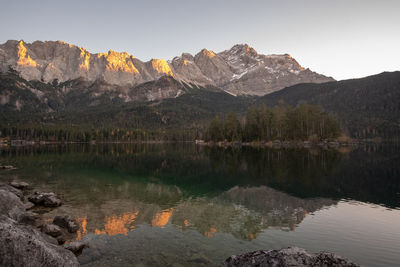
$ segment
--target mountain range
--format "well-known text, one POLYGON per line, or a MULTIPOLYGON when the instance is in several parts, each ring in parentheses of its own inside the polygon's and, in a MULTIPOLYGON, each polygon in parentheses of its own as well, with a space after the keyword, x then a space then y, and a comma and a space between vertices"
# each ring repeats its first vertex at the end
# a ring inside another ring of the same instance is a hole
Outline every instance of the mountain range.
POLYGON ((250 105, 265 105, 271 107, 281 104, 295 106, 303 102, 320 106, 337 117, 343 129, 349 136, 357 138, 369 138, 400 139, 400 72, 387 72, 359 79, 337 81, 302 68, 290 55, 265 56, 259 54, 247 45, 238 45, 220 53, 204 50, 193 56, 185 54, 170 61, 154 60, 143 62, 125 53, 110 52, 103 54, 91 54, 81 48, 61 42, 35 42, 29 45, 21 41, 9 41, 0 46, 0 129, 21 128, 25 129, 38 128, 91 130, 96 129, 144 129, 148 131, 157 131, 159 136, 173 132, 183 134, 190 139, 205 131, 210 120, 216 116, 223 118, 229 110, 237 113, 242 120, 250 105))
POLYGON ((140 100, 151 100, 169 97, 174 97, 182 93, 179 89, 165 91, 163 87, 158 91, 144 95, 144 99, 135 97, 137 86, 144 83, 157 80, 163 76, 172 77, 180 83, 198 86, 214 86, 234 95, 264 95, 295 84, 308 82, 317 83, 333 81, 333 79, 304 68, 288 54, 280 55, 267 55, 259 54, 247 44, 234 45, 231 49, 218 53, 206 49, 202 50, 195 55, 185 53, 168 61, 161 59, 154 59, 144 62, 125 52, 116 52, 111 50, 106 53, 92 54, 83 48, 60 41, 36 41, 30 44, 23 41, 10 40, 0 46, 0 70, 7 71, 10 67, 18 71, 23 78, 29 81, 34 80, 45 82, 64 82, 79 79, 86 82, 88 86, 101 82, 103 89, 96 92, 97 96, 105 91, 118 92, 117 97, 123 98, 125 102, 140 100))

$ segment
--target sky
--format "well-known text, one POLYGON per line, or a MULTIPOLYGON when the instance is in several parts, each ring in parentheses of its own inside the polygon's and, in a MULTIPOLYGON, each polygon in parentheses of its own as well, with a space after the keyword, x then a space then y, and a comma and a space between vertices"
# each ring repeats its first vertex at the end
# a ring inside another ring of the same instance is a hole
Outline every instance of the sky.
POLYGON ((204 48, 218 52, 229 49, 236 44, 247 43, 261 54, 290 54, 304 67, 339 80, 362 77, 386 71, 400 70, 400 0, 249 0, 245 1, 229 0, 152 0, 134 1, 114 0, 110 1, 102 0, 91 1, 87 0, 0 0, 0 44, 12 39, 28 42, 51 40, 60 40, 83 47, 92 53, 105 52, 111 49, 120 52, 125 51, 144 61, 154 58, 172 59, 184 52, 195 54, 204 48))

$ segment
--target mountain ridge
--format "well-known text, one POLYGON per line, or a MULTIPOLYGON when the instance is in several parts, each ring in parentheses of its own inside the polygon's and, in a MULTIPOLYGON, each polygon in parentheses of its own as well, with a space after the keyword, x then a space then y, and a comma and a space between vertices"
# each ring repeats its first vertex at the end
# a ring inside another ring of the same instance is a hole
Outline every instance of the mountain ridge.
POLYGON ((84 48, 61 41, 36 41, 32 43, 27 43, 23 41, 10 40, 0 45, 0 70, 7 71, 10 66, 19 72, 22 77, 27 80, 40 80, 46 82, 58 81, 63 82, 76 79, 81 77, 88 81, 103 80, 111 85, 133 87, 149 81, 156 80, 165 75, 173 77, 177 80, 202 86, 210 85, 219 87, 223 90, 235 95, 264 95, 294 84, 308 82, 320 82, 333 81, 333 78, 324 76, 302 67, 299 63, 288 54, 280 55, 267 55, 259 54, 247 44, 238 44, 227 50, 217 53, 207 49, 203 49, 194 55, 184 53, 167 61, 163 59, 152 59, 146 62, 140 60, 126 52, 118 52, 111 50, 105 53, 91 53, 84 48))

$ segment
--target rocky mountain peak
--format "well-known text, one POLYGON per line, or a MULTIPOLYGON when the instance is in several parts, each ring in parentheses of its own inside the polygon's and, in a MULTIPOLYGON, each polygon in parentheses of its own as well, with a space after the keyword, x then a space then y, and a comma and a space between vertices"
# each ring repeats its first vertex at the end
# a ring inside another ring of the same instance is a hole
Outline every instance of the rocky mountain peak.
POLYGON ((229 54, 234 55, 240 55, 244 56, 245 55, 253 57, 259 56, 255 49, 251 47, 247 44, 238 44, 236 45, 235 45, 230 49, 226 52, 229 54))
POLYGON ((194 59, 193 55, 192 55, 189 53, 182 53, 181 57, 183 60, 190 61, 194 61, 194 59))
POLYGON ((196 54, 198 55, 202 55, 209 58, 213 58, 217 55, 213 52, 214 51, 208 50, 204 48, 204 49, 201 50, 200 53, 196 54))

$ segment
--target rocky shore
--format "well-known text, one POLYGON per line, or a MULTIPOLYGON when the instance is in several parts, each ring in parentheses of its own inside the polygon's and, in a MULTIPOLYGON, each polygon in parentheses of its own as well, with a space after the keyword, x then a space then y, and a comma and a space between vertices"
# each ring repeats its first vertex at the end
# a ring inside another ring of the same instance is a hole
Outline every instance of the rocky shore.
POLYGON ((31 211, 36 206, 43 206, 49 208, 54 208, 63 204, 61 200, 55 193, 49 193, 35 192, 29 195, 29 184, 22 182, 14 182, 8 184, 0 183, 0 266, 80 266, 75 254, 79 254, 87 244, 79 241, 74 241, 77 231, 79 227, 76 221, 68 215, 56 216, 51 223, 47 223, 42 220, 40 215, 31 211))
POLYGON ((264 251, 255 251, 240 255, 235 255, 230 257, 220 264, 220 267, 246 267, 250 266, 269 267, 281 267, 304 266, 316 267, 319 266, 346 267, 356 267, 360 266, 335 254, 322 252, 317 254, 312 254, 301 248, 295 247, 290 247, 285 249, 264 251))

